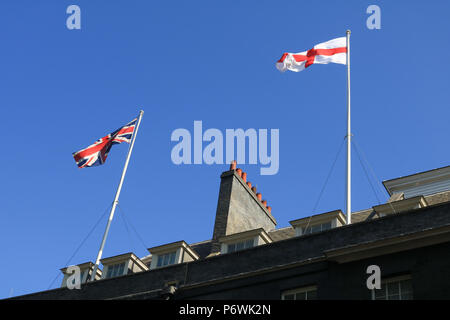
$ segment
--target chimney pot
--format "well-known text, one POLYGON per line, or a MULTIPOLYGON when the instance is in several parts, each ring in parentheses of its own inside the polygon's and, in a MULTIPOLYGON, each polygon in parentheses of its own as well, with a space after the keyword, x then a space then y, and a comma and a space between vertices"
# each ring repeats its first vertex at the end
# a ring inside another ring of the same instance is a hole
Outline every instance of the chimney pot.
POLYGON ((261 202, 262 198, 262 194, 261 193, 257 193, 256 195, 259 201, 260 200, 261 202))
POLYGON ((247 184, 249 188, 252 188, 252 186, 251 182, 248 181, 247 184))
POLYGON ((236 170, 236 160, 233 160, 230 165, 230 170, 236 170))
POLYGON ((262 203, 266 208, 267 206, 267 201, 265 200, 263 200, 262 203))
POLYGON ((244 182, 248 181, 247 180, 247 173, 246 172, 242 172, 242 175, 241 176, 244 182))
POLYGON ((268 206, 266 207, 269 212, 270 214, 271 212, 271 208, 272 210, 271 206, 268 206))
POLYGON ((254 186, 251 188, 254 193, 256 194, 257 189, 256 186, 254 186))

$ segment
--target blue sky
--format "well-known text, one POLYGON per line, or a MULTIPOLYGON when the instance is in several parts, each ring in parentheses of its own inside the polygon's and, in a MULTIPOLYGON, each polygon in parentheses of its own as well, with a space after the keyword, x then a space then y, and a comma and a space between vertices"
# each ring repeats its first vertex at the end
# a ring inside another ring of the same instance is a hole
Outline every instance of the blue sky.
MULTIPOLYGON (((120 207, 141 238, 129 226, 128 231, 118 209, 113 221, 103 258, 131 251, 141 257, 149 253, 144 248, 181 240, 191 243, 212 238, 221 172, 228 169, 228 165, 174 165, 171 160, 171 132, 180 127, 193 132, 194 120, 202 120, 204 129, 280 129, 280 169, 276 175, 264 176, 259 175, 260 165, 241 165, 271 207, 279 227, 289 226, 289 221, 315 213, 345 208, 345 148, 341 153, 316 211, 312 211, 346 132, 346 68, 342 64, 314 65, 302 72, 280 74, 274 65, 282 53, 306 51, 321 42, 345 35, 346 29, 351 29, 352 124, 355 140, 368 163, 367 167, 380 200, 385 202, 387 195, 380 190, 381 181, 448 165, 449 108, 450 94, 448 88, 450 37, 449 2, 444 1, 131 1, 9 1, 0 3, 2 39, 0 66, 0 114, 4 130, 0 177, 0 251, 3 257, 0 267, 0 298, 46 290, 112 201, 126 156, 127 145, 114 146, 105 165, 93 168, 78 169, 72 157, 73 152, 85 147, 133 119, 142 107, 145 112, 120 199, 120 207), (368 30, 366 9, 371 3, 381 7, 381 30, 368 30), (81 7, 81 30, 68 30, 66 9, 72 3, 81 7)), ((358 210, 377 205, 378 201, 355 152, 353 156, 353 209, 358 210)), ((105 217, 69 263, 74 264, 95 260, 106 222, 105 217)), ((52 286, 60 286, 61 276, 52 286)))

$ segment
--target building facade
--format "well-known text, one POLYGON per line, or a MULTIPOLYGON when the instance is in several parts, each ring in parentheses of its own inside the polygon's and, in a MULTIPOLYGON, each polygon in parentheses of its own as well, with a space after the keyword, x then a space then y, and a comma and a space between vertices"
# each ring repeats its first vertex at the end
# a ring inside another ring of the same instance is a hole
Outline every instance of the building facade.
POLYGON ((189 244, 182 240, 149 249, 150 255, 139 258, 132 253, 102 259, 103 270, 99 270, 93 282, 88 281, 93 268, 92 262, 80 264, 82 289, 67 289, 67 282, 73 280, 73 275, 63 268, 64 279, 61 288, 21 296, 14 299, 207 299, 332 300, 336 299, 371 300, 450 299, 450 166, 382 182, 391 198, 387 202, 352 214, 352 223, 348 225, 341 209, 291 221, 291 226, 277 229, 271 208, 247 179, 247 174, 232 163, 230 169, 222 173, 212 239, 197 243, 189 244), (368 288, 368 278, 379 275, 381 289, 368 288))

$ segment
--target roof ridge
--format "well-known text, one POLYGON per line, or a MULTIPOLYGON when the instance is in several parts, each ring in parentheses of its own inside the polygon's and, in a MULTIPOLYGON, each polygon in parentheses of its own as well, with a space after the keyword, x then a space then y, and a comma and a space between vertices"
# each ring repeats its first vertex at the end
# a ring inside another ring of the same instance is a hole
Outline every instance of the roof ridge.
POLYGON ((283 230, 286 229, 293 229, 293 227, 291 226, 287 226, 285 227, 281 227, 283 228, 274 229, 266 232, 269 233, 270 233, 283 230))

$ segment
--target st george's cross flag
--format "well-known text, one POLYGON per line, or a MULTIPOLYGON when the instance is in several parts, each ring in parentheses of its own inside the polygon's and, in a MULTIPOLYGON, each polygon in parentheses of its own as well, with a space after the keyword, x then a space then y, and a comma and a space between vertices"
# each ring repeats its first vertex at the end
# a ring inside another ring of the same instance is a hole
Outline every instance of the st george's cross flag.
POLYGON ((89 167, 96 166, 103 164, 106 160, 108 154, 113 144, 118 144, 124 142, 130 143, 138 119, 137 118, 122 127, 102 138, 98 140, 93 144, 84 149, 73 153, 73 156, 79 168, 89 167))
POLYGON ((347 45, 346 41, 346 37, 341 37, 316 45, 310 50, 298 53, 284 53, 280 59, 276 64, 277 69, 281 72, 285 72, 287 70, 298 72, 303 70, 313 64, 326 64, 331 63, 346 64, 347 45))

